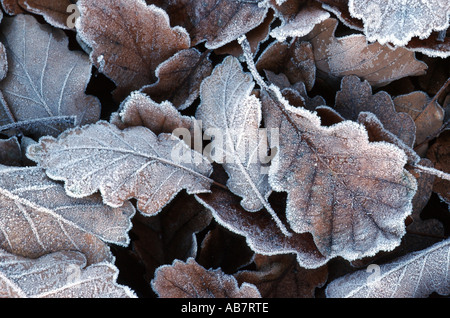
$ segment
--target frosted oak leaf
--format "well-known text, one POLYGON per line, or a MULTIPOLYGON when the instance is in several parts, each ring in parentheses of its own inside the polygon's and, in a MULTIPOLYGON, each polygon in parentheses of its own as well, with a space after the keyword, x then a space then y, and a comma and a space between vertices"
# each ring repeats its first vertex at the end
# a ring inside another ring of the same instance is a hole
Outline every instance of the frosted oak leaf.
POLYGON ((212 168, 207 159, 199 153, 192 150, 183 142, 171 134, 161 134, 157 136, 151 131, 144 127, 129 127, 122 131, 115 126, 104 121, 67 131, 57 138, 42 137, 37 145, 29 146, 27 156, 46 169, 47 175, 53 179, 65 181, 65 188, 68 194, 75 197, 83 197, 100 190, 104 203, 114 207, 120 206, 127 200, 135 197, 138 201, 137 207, 143 213, 151 215, 159 212, 181 189, 186 189, 188 193, 208 192, 212 180, 208 178, 212 168))
POLYGON ((326 293, 327 297, 332 298, 415 298, 419 298, 428 297, 431 293, 435 292, 441 295, 448 295, 450 292, 450 240, 448 239, 435 244, 430 247, 420 251, 411 253, 389 263, 380 265, 379 275, 369 280, 370 273, 363 270, 343 276, 333 281, 327 286, 326 293))
POLYGON ((152 283, 153 290, 162 298, 260 298, 261 296, 258 290, 253 284, 243 283, 240 287, 233 276, 225 274, 219 269, 214 270, 212 269, 207 270, 196 262, 193 258, 189 258, 186 262, 176 260, 170 265, 164 265, 158 268, 155 273, 155 277, 152 283))
POLYGON ((12 254, 0 249, 0 298, 136 298, 135 293, 129 287, 117 284, 118 269, 110 263, 102 262, 87 266, 86 259, 82 253, 71 251, 66 251, 51 253, 35 259, 25 258, 12 254))
POLYGON ((314 57, 318 71, 317 74, 322 76, 327 80, 332 82, 346 75, 355 75, 368 82, 375 87, 380 87, 386 85, 395 80, 409 76, 423 75, 427 68, 426 64, 416 59, 414 53, 402 47, 392 49, 379 43, 367 43, 366 37, 361 34, 354 34, 337 38, 334 34, 338 23, 336 19, 330 18, 315 26, 309 34, 302 38, 303 40, 310 41, 313 47, 314 57))
POLYGON ((271 191, 263 165, 268 163, 268 144, 267 135, 259 129, 260 123, 262 118, 260 101, 254 95, 250 95, 254 85, 251 75, 244 73, 238 60, 233 57, 227 57, 224 62, 214 69, 212 75, 203 81, 200 90, 201 103, 196 112, 196 119, 201 120, 206 134, 218 131, 223 132, 214 138, 222 138, 219 142, 214 142, 215 160, 221 163, 230 177, 226 184, 230 190, 243 198, 241 204, 247 211, 258 211, 265 207, 283 230, 287 233, 281 222, 276 216, 267 199, 271 191))
POLYGON ((70 197, 65 193, 63 185, 48 178, 43 169, 36 167, 12 167, 0 166, 0 248, 17 255, 33 258, 49 253, 62 250, 72 250, 81 252, 86 255, 87 261, 91 263, 113 259, 106 242, 126 246, 130 241, 127 233, 131 227, 131 218, 135 212, 133 206, 128 202, 116 209, 103 204, 100 195, 95 195, 79 199, 70 197))
POLYGON ((73 5, 73 1, 69 0, 18 0, 18 2, 21 7, 29 12, 40 15, 51 25, 63 29, 69 29, 71 28, 67 22, 67 21, 70 16, 70 5, 73 5))
POLYGON ((370 1, 364 0, 349 0, 348 6, 351 16, 363 20, 364 26, 364 33, 369 41, 377 41, 382 44, 391 43, 397 46, 405 46, 414 36, 423 39, 429 37, 432 31, 441 31, 447 29, 449 25, 450 7, 450 2, 446 0, 410 0, 406 1, 398 0, 393 0, 389 1, 381 0, 370 1))
POLYGON ((29 131, 38 135, 57 135, 69 127, 95 122, 100 118, 100 102, 96 97, 85 94, 85 90, 91 76, 92 65, 85 54, 75 51, 70 51, 68 47, 68 39, 62 30, 58 30, 46 25, 41 25, 32 15, 20 15, 10 18, 5 18, 0 29, 0 39, 5 46, 8 59, 8 75, 0 83, 0 89, 4 98, 0 98, 0 130, 19 129, 29 131))
POLYGON ((166 60, 180 50, 189 48, 190 44, 189 35, 184 28, 178 26, 171 28, 168 16, 165 11, 153 5, 148 5, 142 0, 81 0, 76 3, 82 15, 76 21, 76 28, 81 39, 89 45, 92 49, 90 56, 91 61, 100 71, 113 80, 117 87, 114 93, 116 99, 121 100, 132 91, 153 83, 157 80, 155 71, 159 64, 166 60))
POLYGON ((147 3, 151 3, 165 10, 169 16, 171 25, 176 26, 181 26, 186 29, 190 36, 191 40, 193 46, 205 41, 205 47, 212 50, 219 48, 235 40, 240 36, 254 29, 263 23, 268 11, 265 0, 238 1, 218 0, 204 0, 200 1, 196 0, 146 0, 147 3))
POLYGON ((397 246, 405 232, 404 218, 411 213, 412 206, 411 202, 416 190, 416 179, 405 170, 406 156, 398 147, 382 142, 369 143, 367 132, 363 127, 351 121, 344 121, 330 127, 322 127, 318 116, 306 110, 290 106, 275 87, 271 86, 268 91, 264 90, 262 96, 264 116, 268 127, 279 127, 281 136, 279 150, 272 163, 269 174, 269 181, 274 190, 288 192, 286 212, 287 220, 296 233, 310 232, 319 250, 323 255, 331 257, 340 256, 352 260, 372 255, 381 250, 390 250, 397 246))

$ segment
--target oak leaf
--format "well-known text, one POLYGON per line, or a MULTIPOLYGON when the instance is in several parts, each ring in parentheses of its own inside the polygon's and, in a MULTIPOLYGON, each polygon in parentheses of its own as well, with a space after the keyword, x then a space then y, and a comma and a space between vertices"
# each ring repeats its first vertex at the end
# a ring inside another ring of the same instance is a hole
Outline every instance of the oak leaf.
POLYGON ((35 259, 26 258, 8 253, 0 249, 0 298, 136 298, 135 293, 127 287, 117 283, 118 269, 110 263, 102 262, 87 266, 86 259, 83 254, 74 251, 54 252, 35 259))
POLYGON ((115 126, 104 121, 100 121, 95 124, 89 125, 64 132, 57 139, 50 137, 42 137, 37 145, 29 146, 27 156, 46 169, 47 175, 54 179, 64 181, 66 190, 69 195, 76 197, 83 197, 93 194, 99 189, 105 203, 113 207, 119 207, 128 199, 134 198, 138 200, 137 206, 140 212, 150 215, 158 213, 179 191, 186 189, 190 194, 202 192, 208 192, 212 180, 208 178, 212 168, 207 159, 199 153, 192 150, 183 142, 171 134, 161 134, 157 136, 150 130, 144 127, 131 127, 121 130, 115 126))
POLYGON ((240 36, 259 26, 267 15, 268 9, 264 4, 265 0, 247 1, 207 0, 200 1, 194 0, 171 0, 167 1, 159 0, 147 0, 147 3, 153 3, 166 11, 170 17, 171 25, 178 25, 184 27, 190 35, 192 45, 197 45, 205 41, 205 47, 212 50, 220 47, 235 40, 240 36))
POLYGON ((189 34, 181 27, 170 27, 169 18, 165 11, 153 5, 147 6, 143 0, 81 0, 76 3, 81 15, 76 22, 76 28, 80 38, 91 47, 90 60, 100 71, 114 81, 117 87, 114 93, 117 100, 121 100, 132 91, 153 83, 157 80, 155 72, 159 64, 163 62, 179 51, 190 47, 189 34))
POLYGON ((164 265, 158 268, 155 273, 155 277, 152 281, 152 287, 160 298, 260 298, 261 296, 257 288, 253 284, 244 283, 239 287, 236 280, 233 276, 224 274, 219 268, 215 270, 211 269, 207 270, 197 263, 193 258, 189 258, 186 262, 176 260, 170 265, 164 265))
MULTIPOLYGON (((428 56, 445 58, 450 55, 450 34, 448 28, 447 30, 437 31, 433 31, 428 37, 424 38, 417 36, 412 37, 404 46, 410 50, 416 52, 420 52, 428 56)), ((318 0, 321 2, 324 9, 333 13, 347 26, 352 29, 364 32, 364 24, 363 20, 353 17, 349 10, 348 4, 349 0, 318 0)), ((366 17, 368 23, 373 23, 378 18, 376 9, 368 15, 366 17)), ((381 24, 378 33, 390 36, 389 31, 390 26, 385 25, 387 29, 382 29, 381 24)), ((426 20, 422 21, 418 20, 422 27, 431 22, 426 20)), ((405 8, 409 8, 410 4, 405 3, 405 8)), ((401 30, 394 30, 397 32, 401 30)), ((395 23, 399 23, 396 20, 395 23)))
POLYGON ((103 204, 100 196, 96 195, 81 199, 75 199, 67 196, 62 185, 47 178, 44 171, 37 167, 10 167, 0 166, 0 195, 2 203, 0 207, 0 247, 9 252, 26 257, 33 258, 52 252, 63 250, 77 250, 86 255, 89 263, 112 259, 108 246, 104 243, 112 243, 126 246, 129 242, 128 232, 131 227, 130 218, 134 215, 135 211, 132 205, 127 203, 117 208, 112 208, 103 204))
POLYGON ((326 79, 333 81, 346 75, 355 75, 369 82, 372 86, 377 87, 383 86, 393 81, 404 77, 411 76, 423 75, 427 67, 426 64, 417 60, 413 52, 401 47, 393 50, 376 42, 369 45, 364 35, 358 34, 354 34, 342 37, 336 38, 334 34, 338 23, 336 19, 330 18, 315 27, 309 34, 300 39, 310 41, 313 47, 316 64, 317 68, 326 79))
POLYGON ((436 100, 432 100, 425 92, 420 91, 416 91, 405 95, 396 96, 393 100, 396 111, 407 113, 414 121, 416 128, 416 134, 415 143, 418 145, 428 140, 440 130, 443 124, 445 114, 443 108, 438 104, 436 100))
POLYGON ((297 40, 291 43, 279 42, 274 42, 264 50, 256 63, 256 66, 259 71, 270 71, 276 74, 282 73, 288 78, 290 83, 294 84, 300 81, 304 83, 309 92, 314 86, 316 74, 316 68, 313 51, 311 44, 308 42, 297 40))
POLYGON ((315 25, 329 18, 331 13, 322 9, 319 5, 315 5, 315 3, 307 2, 306 4, 301 1, 296 1, 292 0, 280 6, 273 6, 276 10, 282 21, 281 26, 274 28, 270 33, 271 36, 275 38, 278 42, 282 42, 291 37, 293 38, 305 36, 313 29, 315 25), (283 6, 288 8, 288 10, 284 10, 283 6))
POLYGON ((154 134, 167 133, 172 133, 176 129, 183 128, 193 132, 195 123, 194 122, 195 118, 187 116, 181 115, 175 107, 169 101, 165 101, 158 103, 142 92, 136 91, 130 94, 121 104, 117 113, 113 114, 111 117, 111 122, 122 129, 134 126, 143 126, 149 128, 154 134))
POLYGON ((366 81, 362 81, 356 76, 351 75, 349 76, 344 76, 341 81, 341 89, 336 93, 335 104, 334 108, 345 118, 351 120, 356 121, 360 112, 370 112, 376 115, 385 128, 397 136, 407 145, 413 147, 416 133, 416 127, 414 122, 409 113, 403 112, 397 112, 393 101, 390 95, 384 91, 380 91, 373 95, 371 85, 366 81))
POLYGON ((450 240, 446 239, 426 249, 409 254, 392 262, 385 264, 379 266, 379 271, 373 274, 369 271, 363 270, 344 276, 333 281, 326 287, 326 296, 332 298, 337 297, 341 298, 345 297, 368 298, 419 298, 428 297, 431 293, 435 292, 441 295, 448 295, 450 292, 450 262, 448 256, 450 252, 450 240))
POLYGON ((212 70, 211 62, 205 53, 201 53, 194 48, 184 50, 180 51, 170 58, 159 65, 155 71, 155 74, 158 79, 156 83, 142 87, 140 91, 148 95, 157 102, 161 102, 167 100, 171 102, 177 109, 181 110, 185 109, 191 105, 199 95, 200 84, 205 77, 209 76, 212 70))
POLYGON ((429 37, 432 31, 438 31, 445 30, 449 27, 450 4, 448 1, 435 0, 422 1, 418 0, 412 0, 405 2, 400 0, 386 1, 349 0, 348 6, 351 16, 362 20, 364 25, 364 32, 369 42, 377 41, 382 44, 391 43, 397 46, 404 46, 414 37, 418 37, 422 39, 429 37))
POLYGON ((263 111, 267 127, 278 127, 280 131, 279 151, 273 160, 269 173, 269 181, 274 190, 288 193, 286 212, 287 220, 293 230, 298 233, 311 232, 320 252, 327 257, 341 256, 347 259, 352 260, 372 255, 381 250, 391 250, 398 245, 405 232, 404 220, 411 212, 411 200, 416 190, 416 179, 405 170, 406 156, 403 151, 391 144, 379 142, 370 143, 365 129, 354 122, 344 121, 330 127, 321 126, 319 117, 307 110, 290 106, 275 87, 266 88, 262 93, 263 111))
POLYGON ((73 1, 69 0, 18 0, 20 7, 31 13, 40 15, 44 18, 46 22, 55 27, 63 29, 71 29, 72 27, 68 24, 68 20, 73 11, 69 10, 71 5, 73 5, 73 1))
POLYGON ((243 198, 241 204, 247 211, 260 211, 266 204, 267 198, 271 191, 261 158, 261 153, 265 158, 268 152, 266 134, 260 134, 259 126, 262 118, 260 101, 254 96, 250 95, 254 85, 251 75, 244 73, 240 64, 236 58, 228 57, 214 69, 212 75, 202 82, 200 94, 201 102, 196 112, 195 118, 202 121, 202 125, 206 133, 213 134, 217 140, 211 152, 215 151, 214 157, 215 161, 222 164, 229 176, 227 185, 230 190, 243 198), (223 132, 223 137, 217 134, 223 132))
POLYGON ((82 53, 69 50, 67 38, 62 30, 53 29, 47 25, 42 25, 33 17, 29 15, 19 15, 12 18, 4 18, 0 28, 0 38, 5 46, 8 59, 8 74, 0 83, 0 89, 4 97, 0 99, 1 107, 1 130, 21 129, 42 135, 57 135, 65 129, 74 125, 80 125, 95 122, 100 118, 100 102, 96 97, 85 94, 86 86, 91 76, 91 64, 86 56, 82 53), (59 58, 63 53, 64 59, 59 58))

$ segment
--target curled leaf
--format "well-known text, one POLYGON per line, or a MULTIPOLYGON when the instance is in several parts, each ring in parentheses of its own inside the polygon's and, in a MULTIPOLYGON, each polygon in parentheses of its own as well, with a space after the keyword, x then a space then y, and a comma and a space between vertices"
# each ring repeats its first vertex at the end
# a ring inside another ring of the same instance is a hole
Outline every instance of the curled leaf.
POLYGON ((74 11, 68 10, 70 5, 73 5, 73 1, 69 0, 18 0, 21 7, 29 12, 40 15, 51 25, 63 29, 71 29, 72 21, 68 22, 73 12, 74 11))
POLYGON ((240 36, 255 28, 263 22, 269 9, 264 5, 265 0, 245 1, 211 0, 171 0, 167 1, 155 0, 147 0, 147 2, 154 3, 164 9, 170 17, 171 25, 179 25, 185 28, 190 35, 192 44, 196 45, 205 41, 205 47, 208 49, 216 49, 235 40, 240 36))
POLYGON ((183 128, 190 130, 194 130, 194 117, 182 116, 170 102, 166 101, 159 103, 155 102, 149 97, 143 93, 137 91, 132 93, 124 100, 120 106, 119 112, 113 118, 114 122, 118 127, 122 128, 134 126, 143 126, 149 128, 154 134, 167 133, 171 133, 178 128, 178 129, 183 128))
POLYGON ((283 42, 289 37, 301 37, 306 35, 313 29, 315 25, 320 23, 330 17, 329 13, 319 7, 310 5, 301 9, 295 16, 291 18, 286 21, 280 26, 271 31, 270 35, 278 40, 278 42, 283 42))

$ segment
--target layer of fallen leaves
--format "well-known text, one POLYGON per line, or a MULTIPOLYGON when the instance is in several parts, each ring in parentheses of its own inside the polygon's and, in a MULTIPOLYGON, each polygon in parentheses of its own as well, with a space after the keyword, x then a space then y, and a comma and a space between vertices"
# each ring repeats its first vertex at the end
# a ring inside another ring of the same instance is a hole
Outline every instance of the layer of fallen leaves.
POLYGON ((450 292, 449 225, 450 120, 449 5, 447 1, 275 0, 246 1, 138 0, 1 0, 0 41, 0 297, 109 297, 214 298, 409 297, 448 296, 450 292))

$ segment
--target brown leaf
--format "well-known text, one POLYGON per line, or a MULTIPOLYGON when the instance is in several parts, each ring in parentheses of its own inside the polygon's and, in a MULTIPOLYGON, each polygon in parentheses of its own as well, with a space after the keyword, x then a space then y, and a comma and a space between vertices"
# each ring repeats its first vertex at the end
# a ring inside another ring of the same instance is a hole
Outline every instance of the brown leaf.
POLYGON ((267 70, 277 74, 283 73, 289 80, 289 82, 293 84, 301 81, 301 82, 305 83, 307 90, 310 91, 315 84, 316 68, 314 60, 314 56, 312 47, 310 43, 297 40, 291 43, 279 42, 273 42, 261 55, 256 64, 258 71, 267 70))
POLYGON ((121 100, 132 91, 153 83, 157 80, 155 72, 159 64, 163 62, 180 50, 189 48, 190 42, 188 33, 181 27, 170 27, 169 18, 165 11, 152 5, 147 6, 143 0, 80 0, 77 4, 81 15, 76 24, 77 31, 83 41, 93 48, 90 57, 91 61, 100 71, 113 80, 117 87, 114 93, 117 101, 121 100))
POLYGON ((370 112, 361 112, 358 117, 357 122, 363 124, 367 131, 370 142, 387 142, 395 145, 405 152, 407 159, 407 163, 411 165, 415 165, 420 161, 420 157, 411 147, 407 145, 394 134, 385 128, 378 118, 374 114, 370 112))
POLYGON ((386 85, 395 80, 408 76, 415 76, 424 74, 427 67, 425 63, 418 61, 415 57, 414 53, 402 48, 392 49, 377 43, 368 44, 366 39, 363 35, 357 34, 336 38, 334 34, 337 26, 337 19, 329 18, 314 28, 312 32, 301 39, 310 41, 312 45, 317 68, 325 79, 331 81, 336 81, 337 79, 346 75, 355 75, 368 82, 375 87, 386 85))
MULTIPOLYGON (((269 10, 263 22, 259 25, 245 34, 250 44, 253 53, 259 52, 258 51, 265 41, 269 39, 269 34, 270 28, 274 19, 274 11, 270 9, 269 10)), ((243 51, 237 39, 214 50, 215 53, 221 55, 232 55, 236 57, 242 56, 243 51)))
POLYGON ((62 185, 47 178, 44 171, 37 167, 10 167, 0 166, 0 194, 2 205, 0 209, 0 248, 17 255, 33 258, 49 253, 62 250, 75 250, 84 253, 90 264, 105 260, 111 260, 112 256, 105 242, 123 245, 127 245, 129 241, 128 232, 131 227, 130 219, 134 214, 134 208, 129 202, 118 208, 111 208, 102 204, 101 196, 95 195, 82 199, 75 199, 67 196, 62 185))
POLYGON ((407 145, 412 147, 414 143, 416 128, 414 122, 409 113, 397 112, 392 99, 389 94, 383 91, 378 92, 372 96, 372 89, 370 85, 367 81, 362 81, 356 76, 344 76, 341 82, 341 89, 336 93, 335 108, 344 118, 351 120, 356 121, 360 112, 370 112, 376 115, 385 128, 397 136, 407 145))
POLYGON ((322 287, 326 283, 328 273, 327 266, 323 266, 316 269, 307 269, 300 267, 292 255, 286 255, 270 256, 256 255, 254 261, 256 265, 256 270, 249 270, 241 271, 235 274, 236 279, 240 282, 245 282, 250 283, 256 286, 260 292, 263 298, 314 298, 316 288, 322 287))
POLYGON ((150 215, 157 213, 182 190, 186 189, 190 194, 204 192, 208 192, 212 180, 208 178, 212 168, 207 159, 199 153, 192 150, 181 140, 170 134, 161 134, 157 136, 150 130, 141 126, 127 128, 121 131, 115 126, 104 121, 100 121, 94 124, 66 131, 56 139, 51 137, 42 137, 37 145, 29 146, 27 156, 46 169, 47 175, 55 179, 65 181, 65 188, 68 194, 75 197, 85 197, 100 190, 105 204, 115 207, 120 206, 127 200, 135 197, 138 201, 137 205, 140 212, 150 215))
MULTIPOLYGON (((447 33, 442 40, 442 32, 434 31, 426 38, 416 36, 411 38, 405 46, 407 48, 415 52, 420 52, 428 56, 445 58, 449 56, 450 52, 450 40, 449 31, 447 28, 447 33)), ((362 20, 355 18, 350 14, 348 6, 348 0, 320 0, 323 8, 335 14, 339 19, 343 23, 350 28, 361 31, 364 31, 364 24, 362 20)), ((371 12, 372 20, 376 17, 375 12, 371 12)))
POLYGON ((138 237, 132 243, 133 252, 145 266, 146 274, 145 280, 149 283, 152 278, 157 267, 166 264, 172 263, 175 259, 186 260, 190 257, 196 257, 197 253, 197 239, 195 234, 204 229, 211 221, 212 217, 210 212, 197 202, 193 196, 189 196, 186 192, 180 192, 174 200, 167 205, 158 215, 151 217, 147 217, 140 214, 136 215, 133 219, 133 226, 132 233, 138 237))
MULTIPOLYGON (((435 143, 428 149, 427 154, 427 158, 430 159, 436 169, 450 174, 450 130, 445 130, 437 139, 435 143)), ((433 187, 433 191, 439 194, 440 198, 449 204, 450 204, 450 181, 439 178, 436 178, 433 187)))
POLYGON ((104 262, 87 266, 86 259, 83 254, 73 251, 57 252, 45 255, 35 259, 25 258, 8 253, 0 249, 0 298, 136 298, 135 293, 127 287, 117 284, 118 270, 114 265, 104 262))
POLYGON ((444 111, 440 105, 438 104, 436 100, 432 100, 425 92, 420 91, 416 91, 408 94, 395 97, 393 101, 397 111, 407 113, 414 120, 416 128, 416 137, 415 144, 418 145, 426 141, 430 137, 434 136, 440 129, 443 124, 444 116, 444 111))
POLYGON ((235 40, 240 36, 247 33, 262 23, 268 11, 267 6, 260 6, 261 0, 251 1, 204 0, 203 1, 191 0, 171 0, 167 1, 155 0, 148 1, 148 3, 154 3, 164 9, 170 17, 171 25, 179 25, 185 28, 191 37, 192 45, 196 45, 202 42, 206 41, 205 46, 208 49, 216 49, 235 40))
POLYGON ((149 128, 154 134, 167 133, 171 133, 178 128, 183 128, 194 131, 194 118, 181 115, 175 107, 168 101, 157 103, 143 93, 135 91, 123 101, 119 108, 118 113, 112 116, 112 122, 121 129, 134 126, 143 126, 149 128))
POLYGON ((22 8, 21 7, 18 2, 20 0, 1 0, 1 4, 3 8, 8 15, 15 15, 19 14, 24 13, 24 9, 22 8))
POLYGON ((203 54, 194 48, 183 50, 177 53, 173 56, 159 65, 155 72, 158 81, 153 84, 145 86, 140 91, 148 95, 155 101, 159 103, 166 100, 172 102, 177 109, 182 110, 190 106, 198 96, 201 82, 205 77, 209 76, 212 70, 212 66, 206 54, 203 54))
POLYGON ((287 99, 291 105, 298 107, 303 107, 309 110, 314 111, 317 107, 326 105, 326 102, 323 97, 319 96, 309 97, 304 82, 300 81, 292 85, 290 83, 286 75, 283 73, 276 75, 272 72, 266 70, 265 72, 267 80, 271 83, 277 86, 281 91, 283 97, 287 99))
POLYGON ((67 23, 68 19, 72 13, 72 11, 67 12, 68 6, 74 3, 70 0, 18 0, 19 5, 24 9, 30 13, 37 14, 43 16, 46 22, 55 27, 63 29, 72 29, 67 23))
POLYGON ((19 15, 12 18, 4 18, 0 30, 0 37, 6 48, 8 59, 8 76, 0 82, 0 88, 4 96, 0 101, 2 108, 1 116, 2 130, 20 129, 41 135, 57 135, 65 129, 74 125, 80 125, 97 121, 100 116, 100 102, 96 97, 85 94, 86 86, 91 76, 91 65, 86 55, 82 53, 68 50, 68 40, 63 31, 38 23, 35 18, 29 15, 19 15))
POLYGON ((406 46, 409 49, 413 51, 422 53, 427 56, 432 57, 440 57, 444 59, 450 56, 450 32, 448 28, 447 31, 433 32, 427 39, 422 39, 415 37, 411 39, 406 46))
POLYGON ((155 274, 155 278, 152 282, 152 287, 159 297, 164 298, 260 298, 261 296, 257 288, 253 285, 244 282, 239 288, 236 280, 233 276, 224 274, 220 269, 212 270, 208 270, 197 264, 193 258, 189 258, 186 262, 175 260, 172 265, 165 265, 158 268, 155 274))
POLYGON ((411 212, 411 200, 416 190, 416 179, 404 169, 406 157, 403 151, 393 145, 385 143, 370 143, 366 131, 359 125, 350 121, 345 121, 329 127, 321 127, 319 117, 306 110, 290 106, 280 95, 279 91, 270 87, 270 92, 262 91, 263 111, 267 127, 280 128, 279 150, 272 163, 269 173, 269 181, 275 191, 288 192, 286 213, 287 221, 296 233, 311 233, 320 252, 327 257, 341 256, 346 259, 352 260, 372 255, 381 250, 390 250, 397 246, 405 232, 404 220, 411 212))

